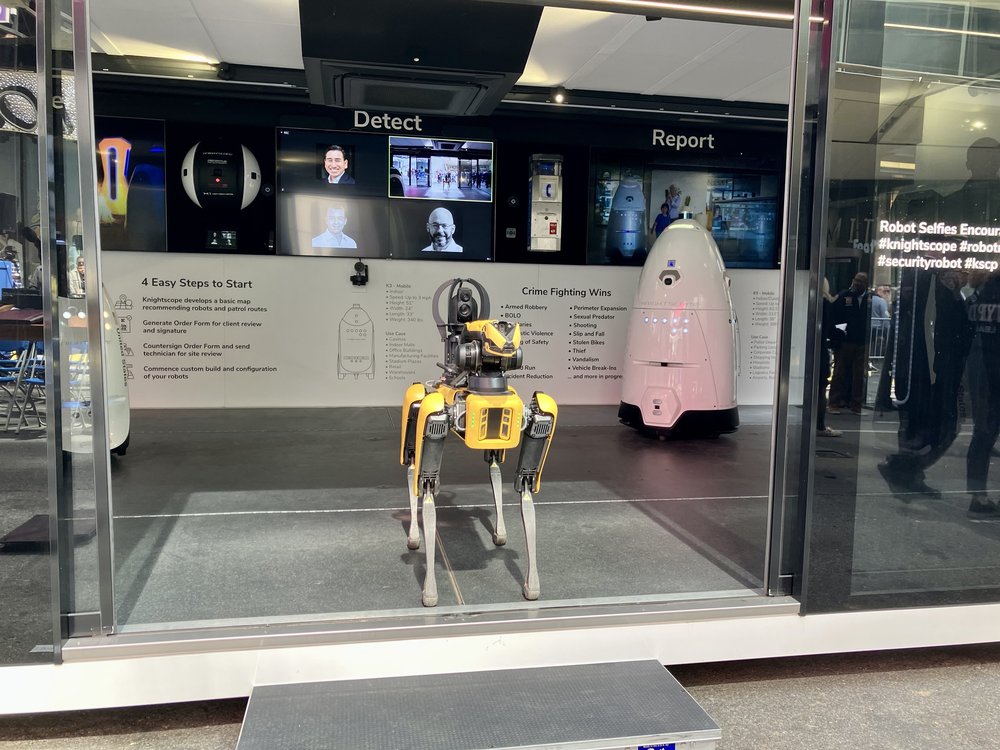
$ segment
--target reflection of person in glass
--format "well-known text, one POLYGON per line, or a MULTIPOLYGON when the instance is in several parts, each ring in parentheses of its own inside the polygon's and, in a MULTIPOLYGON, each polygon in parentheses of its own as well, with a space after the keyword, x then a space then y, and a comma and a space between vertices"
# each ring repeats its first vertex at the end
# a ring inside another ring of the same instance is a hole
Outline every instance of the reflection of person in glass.
POLYGON ((311 246, 315 248, 338 248, 357 249, 357 242, 343 232, 347 222, 346 209, 343 204, 333 204, 326 211, 326 231, 312 239, 311 246))
POLYGON ((85 295, 85 269, 84 258, 79 255, 76 260, 75 268, 69 272, 69 295, 72 297, 81 297, 85 295))
MULTIPOLYGON (((990 462, 1000 425, 1000 328, 997 312, 1000 308, 1000 280, 996 271, 981 268, 969 274, 965 290, 969 341, 967 363, 962 384, 972 416, 972 437, 968 450, 966 464, 967 486, 970 496, 968 515, 971 519, 1000 520, 1000 507, 986 495, 986 485, 990 462)), ((947 197, 944 203, 945 217, 954 224, 961 222, 980 227, 996 227, 1000 221, 1000 141, 985 136, 973 142, 967 150, 966 167, 969 171, 969 178, 960 189, 947 197)), ((969 260, 992 261, 992 257, 972 255, 969 260)))
POLYGON ((453 240, 456 228, 452 214, 447 208, 439 207, 433 210, 429 216, 426 228, 431 240, 431 244, 423 248, 421 252, 462 252, 463 248, 453 240))
POLYGON ((324 159, 324 166, 327 176, 327 183, 331 184, 354 185, 356 180, 347 172, 349 165, 349 161, 343 147, 336 145, 331 145, 326 151, 324 159))
POLYGON ((992 138, 986 137, 977 140, 971 144, 967 152, 966 167, 971 175, 962 188, 947 197, 944 202, 945 217, 953 222, 962 221, 975 225, 991 224, 1000 219, 1000 182, 997 177, 1000 170, 1000 142, 992 138))
POLYGON ((843 433, 826 425, 827 399, 827 393, 831 372, 832 347, 838 342, 842 332, 834 326, 834 305, 836 298, 831 294, 828 280, 824 276, 822 283, 821 346, 819 369, 819 388, 816 424, 818 437, 841 437, 843 433))
POLYGON ((663 230, 671 223, 670 214, 670 207, 667 203, 663 203, 660 208, 660 212, 655 218, 650 227, 650 232, 655 233, 655 237, 659 237, 663 230))
POLYGON ((974 291, 967 300, 968 316, 974 338, 969 360, 969 384, 973 406, 973 432, 967 455, 967 487, 970 494, 969 518, 1000 520, 1000 506, 987 496, 987 481, 992 453, 1000 431, 1000 271, 987 274, 978 273, 968 281, 974 291), (977 366, 973 368, 974 359, 977 366))
POLYGON ((668 208, 668 212, 669 222, 673 222, 679 218, 682 205, 682 192, 675 184, 671 183, 665 191, 665 204, 668 208))
POLYGON ((829 405, 834 411, 848 406, 853 413, 861 414, 864 401, 864 371, 867 360, 866 345, 870 315, 870 305, 867 274, 859 271, 854 277, 850 287, 838 293, 833 309, 834 323, 844 331, 844 335, 835 351, 829 398, 829 405))
POLYGON ((965 281, 964 272, 953 270, 930 270, 905 268, 901 273, 895 325, 891 331, 883 371, 894 373, 894 399, 899 417, 897 436, 898 449, 877 466, 893 491, 902 490, 933 496, 941 494, 925 483, 925 472, 947 452, 959 433, 959 392, 969 346, 969 328, 965 306, 960 291, 965 281))

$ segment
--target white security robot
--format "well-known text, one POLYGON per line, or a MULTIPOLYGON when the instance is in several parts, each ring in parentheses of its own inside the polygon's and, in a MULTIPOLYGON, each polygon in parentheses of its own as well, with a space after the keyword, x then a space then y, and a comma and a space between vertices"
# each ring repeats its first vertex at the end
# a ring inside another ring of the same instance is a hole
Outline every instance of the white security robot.
POLYGON ((718 249, 710 233, 686 213, 661 233, 644 264, 630 317, 619 419, 626 425, 663 434, 693 433, 715 435, 734 431, 739 425, 736 391, 737 323, 730 293, 730 281, 718 249))
POLYGON ((611 209, 607 229, 607 238, 606 247, 608 256, 615 261, 636 257, 636 266, 645 251, 646 223, 645 199, 640 181, 632 176, 626 176, 616 190, 611 203, 611 209))

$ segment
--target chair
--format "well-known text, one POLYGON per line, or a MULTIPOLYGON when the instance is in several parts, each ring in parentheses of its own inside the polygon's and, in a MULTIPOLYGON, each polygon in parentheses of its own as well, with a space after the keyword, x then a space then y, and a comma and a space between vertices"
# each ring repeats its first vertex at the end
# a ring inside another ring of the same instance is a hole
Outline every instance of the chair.
POLYGON ((0 387, 7 397, 7 405, 4 428, 8 431, 13 423, 16 434, 28 423, 29 413, 37 422, 39 427, 45 426, 37 407, 38 399, 44 400, 45 374, 45 366, 42 342, 21 342, 24 347, 18 354, 16 359, 11 359, 0 362, 0 387))

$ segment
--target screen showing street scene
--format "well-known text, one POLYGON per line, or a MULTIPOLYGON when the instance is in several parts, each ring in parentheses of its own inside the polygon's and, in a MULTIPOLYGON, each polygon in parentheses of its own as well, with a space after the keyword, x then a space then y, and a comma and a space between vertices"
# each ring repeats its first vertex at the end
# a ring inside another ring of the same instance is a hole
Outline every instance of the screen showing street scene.
POLYGON ((493 143, 481 141, 466 141, 390 136, 389 196, 413 199, 492 202, 493 160, 493 143))

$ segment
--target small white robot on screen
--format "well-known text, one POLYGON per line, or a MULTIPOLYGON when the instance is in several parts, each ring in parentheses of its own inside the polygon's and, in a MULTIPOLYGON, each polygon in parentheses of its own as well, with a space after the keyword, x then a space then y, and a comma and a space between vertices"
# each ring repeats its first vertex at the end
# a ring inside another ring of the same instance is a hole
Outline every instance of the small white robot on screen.
POLYGON ((507 538, 503 517, 501 464, 507 450, 521 446, 513 488, 520 496, 521 514, 525 533, 527 561, 522 595, 529 600, 536 600, 541 592, 535 556, 535 514, 532 495, 539 490, 541 474, 557 420, 557 403, 545 393, 535 392, 527 405, 509 385, 506 372, 522 367, 519 324, 489 318, 489 297, 484 287, 475 280, 457 278, 440 285, 433 298, 433 315, 443 341, 445 353, 444 372, 437 380, 414 384, 407 389, 402 407, 401 464, 406 466, 411 518, 406 546, 412 550, 419 549, 418 501, 421 497, 425 544, 426 572, 422 596, 423 606, 436 606, 438 599, 435 574, 436 495, 438 488, 445 439, 450 432, 463 439, 467 447, 482 451, 488 464, 497 518, 492 538, 495 545, 505 545, 507 538), (447 321, 440 316, 441 298, 447 292, 447 321))

